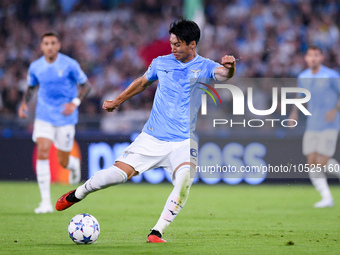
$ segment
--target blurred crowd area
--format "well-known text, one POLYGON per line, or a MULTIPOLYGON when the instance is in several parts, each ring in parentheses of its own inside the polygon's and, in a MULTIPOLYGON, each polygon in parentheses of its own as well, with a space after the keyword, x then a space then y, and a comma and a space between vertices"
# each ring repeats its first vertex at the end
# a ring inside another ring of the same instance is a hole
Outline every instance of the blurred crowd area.
MULTIPOLYGON (((37 0, 33 1, 19 0, 1 0, 0 5, 0 112, 2 117, 0 127, 32 129, 34 101, 30 106, 30 119, 26 121, 18 121, 17 110, 23 94, 27 87, 26 80, 27 69, 30 63, 41 56, 40 45, 40 37, 45 31, 56 30, 61 36, 62 47, 61 52, 77 60, 87 75, 93 87, 89 96, 80 106, 80 120, 79 129, 100 129, 106 132, 123 132, 139 131, 149 115, 156 86, 152 85, 145 91, 126 102, 114 113, 106 113, 101 108, 104 99, 113 99, 136 78, 145 72, 153 57, 170 53, 169 37, 168 32, 170 23, 184 13, 182 0, 37 0)), ((198 50, 200 55, 219 62, 223 55, 232 53, 237 59, 236 77, 255 78, 272 78, 295 77, 306 67, 303 58, 304 52, 309 44, 315 44, 322 48, 325 56, 324 64, 340 72, 340 42, 339 38, 340 18, 340 2, 335 0, 312 1, 296 0, 233 0, 229 1, 215 0, 204 0, 205 21, 202 25, 202 35, 198 50)), ((260 84, 256 89, 257 97, 263 107, 271 107, 271 90, 270 86, 260 84)))

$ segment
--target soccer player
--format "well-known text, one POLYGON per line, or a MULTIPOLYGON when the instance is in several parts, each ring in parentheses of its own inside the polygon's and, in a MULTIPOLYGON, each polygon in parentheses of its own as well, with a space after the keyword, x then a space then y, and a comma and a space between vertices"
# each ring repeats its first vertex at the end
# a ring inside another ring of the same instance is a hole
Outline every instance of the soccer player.
MULTIPOLYGON (((309 46, 305 55, 305 61, 309 67, 298 75, 298 86, 309 90, 311 94, 311 98, 308 104, 308 109, 312 115, 307 117, 306 129, 303 138, 303 153, 307 158, 307 162, 310 166, 309 171, 309 178, 316 189, 320 194, 322 199, 318 202, 314 204, 314 208, 332 207, 334 203, 327 181, 325 171, 339 175, 336 171, 338 162, 332 157, 335 152, 340 122, 339 109, 340 111, 340 96, 339 98, 340 89, 339 74, 335 71, 321 64, 323 63, 324 57, 320 48, 316 46, 309 46)), ((288 118, 298 120, 298 111, 296 105, 288 118)))
POLYGON ((192 134, 195 127, 197 114, 201 103, 200 99, 203 92, 199 88, 198 78, 209 80, 213 78, 219 81, 225 81, 232 77, 235 71, 235 57, 227 55, 222 58, 222 65, 197 55, 196 47, 200 37, 200 29, 195 22, 183 19, 179 19, 171 24, 169 32, 172 54, 159 57, 153 60, 145 74, 132 82, 128 88, 112 101, 106 100, 103 105, 104 110, 111 112, 131 97, 143 91, 157 79, 159 82, 150 116, 144 127, 142 132, 131 145, 127 147, 123 153, 110 168, 99 171, 82 185, 75 190, 69 192, 60 197, 56 204, 56 209, 61 211, 82 200, 90 193, 107 187, 125 182, 133 176, 153 168, 164 167, 172 176, 174 187, 165 204, 164 208, 158 221, 147 238, 147 242, 155 243, 166 242, 162 237, 163 233, 186 203, 195 172, 195 162, 197 162, 197 144, 194 140, 192 134))
POLYGON ((41 49, 44 55, 30 64, 27 78, 28 84, 28 88, 25 93, 19 109, 19 117, 26 118, 28 109, 27 104, 31 98, 37 86, 39 86, 33 133, 32 137, 37 146, 37 158, 36 169, 38 185, 40 190, 41 200, 39 207, 35 209, 35 213, 44 213, 53 212, 53 207, 51 203, 50 188, 50 175, 49 152, 53 142, 58 151, 58 158, 60 165, 70 170, 69 180, 71 185, 79 182, 81 177, 80 160, 70 155, 73 143, 75 132, 75 126, 78 120, 78 107, 90 90, 86 75, 81 69, 77 61, 59 52, 61 45, 58 34, 54 32, 47 32, 41 36, 41 49), (81 88, 78 96, 78 83, 81 88))

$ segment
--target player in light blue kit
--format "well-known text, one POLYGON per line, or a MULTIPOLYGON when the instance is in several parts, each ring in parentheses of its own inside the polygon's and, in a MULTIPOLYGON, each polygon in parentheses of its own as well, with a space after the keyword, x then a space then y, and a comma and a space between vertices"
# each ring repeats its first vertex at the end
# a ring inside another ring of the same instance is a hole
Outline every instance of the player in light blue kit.
POLYGON ((144 127, 142 132, 130 146, 128 146, 112 167, 99 171, 84 184, 76 189, 65 194, 56 202, 56 210, 63 210, 83 199, 90 193, 114 185, 125 182, 133 176, 153 168, 164 167, 172 176, 174 188, 167 200, 163 211, 158 221, 148 236, 147 241, 154 243, 166 242, 161 237, 166 229, 183 207, 186 202, 193 179, 195 166, 194 162, 197 162, 197 143, 190 139, 196 123, 197 114, 199 109, 202 90, 198 89, 198 79, 208 79, 213 78, 219 81, 225 81, 232 77, 235 71, 235 57, 226 55, 222 59, 222 65, 200 56, 196 53, 196 47, 200 37, 200 30, 195 22, 181 19, 171 24, 169 32, 172 54, 155 58, 143 76, 133 81, 130 86, 113 101, 104 101, 103 108, 110 113, 128 99, 144 90, 155 81, 159 81, 150 117, 144 127))
POLYGON ((58 158, 60 165, 70 170, 70 184, 75 184, 79 182, 81 177, 80 160, 70 155, 73 143, 75 132, 75 126, 78 121, 78 107, 89 91, 90 87, 87 80, 87 77, 81 69, 78 63, 73 59, 59 52, 61 46, 58 34, 54 32, 48 32, 43 35, 41 39, 41 49, 43 53, 42 57, 31 63, 29 68, 27 81, 29 86, 24 96, 19 109, 19 116, 22 118, 27 118, 27 103, 31 98, 36 88, 39 86, 33 134, 33 140, 37 145, 37 162, 36 166, 37 178, 42 200, 39 207, 35 209, 35 213, 44 213, 53 212, 53 208, 51 203, 50 186, 50 175, 49 154, 52 142, 58 150, 58 158), (81 87, 80 91, 78 96, 78 83, 81 87))
MULTIPOLYGON (((298 86, 309 90, 311 94, 311 98, 308 104, 308 109, 312 115, 308 116, 305 133, 303 139, 303 153, 307 158, 307 162, 310 166, 309 173, 310 180, 322 197, 321 201, 315 203, 314 207, 318 208, 327 207, 332 207, 334 203, 327 181, 325 171, 339 176, 338 162, 332 157, 335 152, 338 135, 338 131, 340 126, 340 117, 339 113, 340 107, 340 83, 339 74, 335 71, 321 64, 324 59, 321 49, 316 46, 310 46, 306 51, 305 60, 309 68, 303 71, 298 77, 298 86)), ((296 107, 294 107, 290 116, 290 119, 298 120, 298 112, 296 107)))

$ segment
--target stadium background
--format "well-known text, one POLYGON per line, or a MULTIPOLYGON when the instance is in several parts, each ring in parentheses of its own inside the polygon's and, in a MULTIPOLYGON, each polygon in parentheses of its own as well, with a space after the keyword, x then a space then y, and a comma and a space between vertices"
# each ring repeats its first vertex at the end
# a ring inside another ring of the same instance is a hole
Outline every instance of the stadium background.
MULTIPOLYGON (((78 60, 93 85, 90 96, 80 105, 80 121, 78 125, 76 138, 79 145, 78 154, 82 156, 83 179, 87 179, 88 175, 101 168, 111 164, 116 156, 140 131, 149 114, 156 85, 151 86, 148 90, 126 102, 115 113, 107 113, 101 110, 102 100, 114 98, 135 78, 144 73, 152 58, 169 53, 168 30, 171 21, 182 15, 195 20, 200 24, 203 33, 199 46, 199 54, 217 61, 225 54, 232 54, 238 59, 236 77, 255 78, 281 78, 294 77, 305 68, 303 55, 308 43, 317 44, 324 52, 326 65, 340 72, 339 29, 340 4, 335 1, 300 1, 296 0, 266 1, 239 0, 229 1, 207 0, 202 2, 194 0, 183 1, 179 0, 148 1, 134 0, 61 0, 57 1, 47 0, 28 1, 20 0, 2 0, 0 4, 0 101, 0 180, 34 180, 34 145, 31 138, 34 102, 30 104, 30 119, 20 120, 17 115, 18 106, 26 87, 26 74, 29 63, 41 55, 39 47, 41 34, 47 30, 56 30, 61 34, 62 52, 78 60)), ((244 154, 248 146, 260 146, 266 153, 260 157, 266 163, 277 165, 291 163, 306 163, 301 151, 301 139, 304 125, 302 121, 296 130, 288 130, 279 127, 264 131, 260 129, 252 130, 240 127, 226 130, 213 142, 222 150, 227 144, 231 148, 243 148, 242 153, 236 157, 244 163, 246 159, 244 154)), ((267 86, 257 86, 256 100, 266 107, 271 103, 271 89, 267 86)), ((161 171, 157 170, 133 180, 137 182, 144 180, 154 183, 166 180, 167 176, 161 171)), ((278 179, 267 176, 266 182, 299 182, 305 179, 283 178, 278 179)), ((229 182, 220 179, 209 178, 200 180, 208 183, 229 182)), ((253 184, 252 179, 244 176, 234 183, 244 182, 253 184)), ((55 177, 54 182, 65 182, 65 177, 55 177)), ((335 157, 339 159, 339 148, 335 157)), ((199 139, 209 139, 208 135, 199 139)))

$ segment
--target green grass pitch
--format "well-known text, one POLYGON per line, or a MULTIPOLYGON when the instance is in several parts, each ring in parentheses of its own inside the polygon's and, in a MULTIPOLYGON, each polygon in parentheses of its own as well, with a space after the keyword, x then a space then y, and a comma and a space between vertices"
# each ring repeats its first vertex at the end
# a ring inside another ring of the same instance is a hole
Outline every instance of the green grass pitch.
MULTIPOLYGON (((263 185, 259 186, 241 185, 234 186, 224 185, 193 185, 189 199, 183 210, 167 230, 164 236, 168 243, 163 244, 148 244, 145 240, 150 228, 155 224, 172 189, 172 184, 151 185, 147 184, 124 184, 91 194, 85 200, 65 211, 42 215, 34 215, 34 209, 40 201, 36 182, 0 182, 1 205, 0 210, 0 254, 152 254, 340 254, 340 188, 336 185, 330 186, 336 203, 333 208, 313 209, 313 203, 319 200, 319 196, 311 185, 263 185), (75 245, 68 236, 67 227, 70 220, 74 215, 85 212, 94 215, 100 223, 101 233, 96 243, 89 245, 75 245)), ((55 202, 59 196, 73 188, 69 186, 52 185, 52 197, 55 202)))

